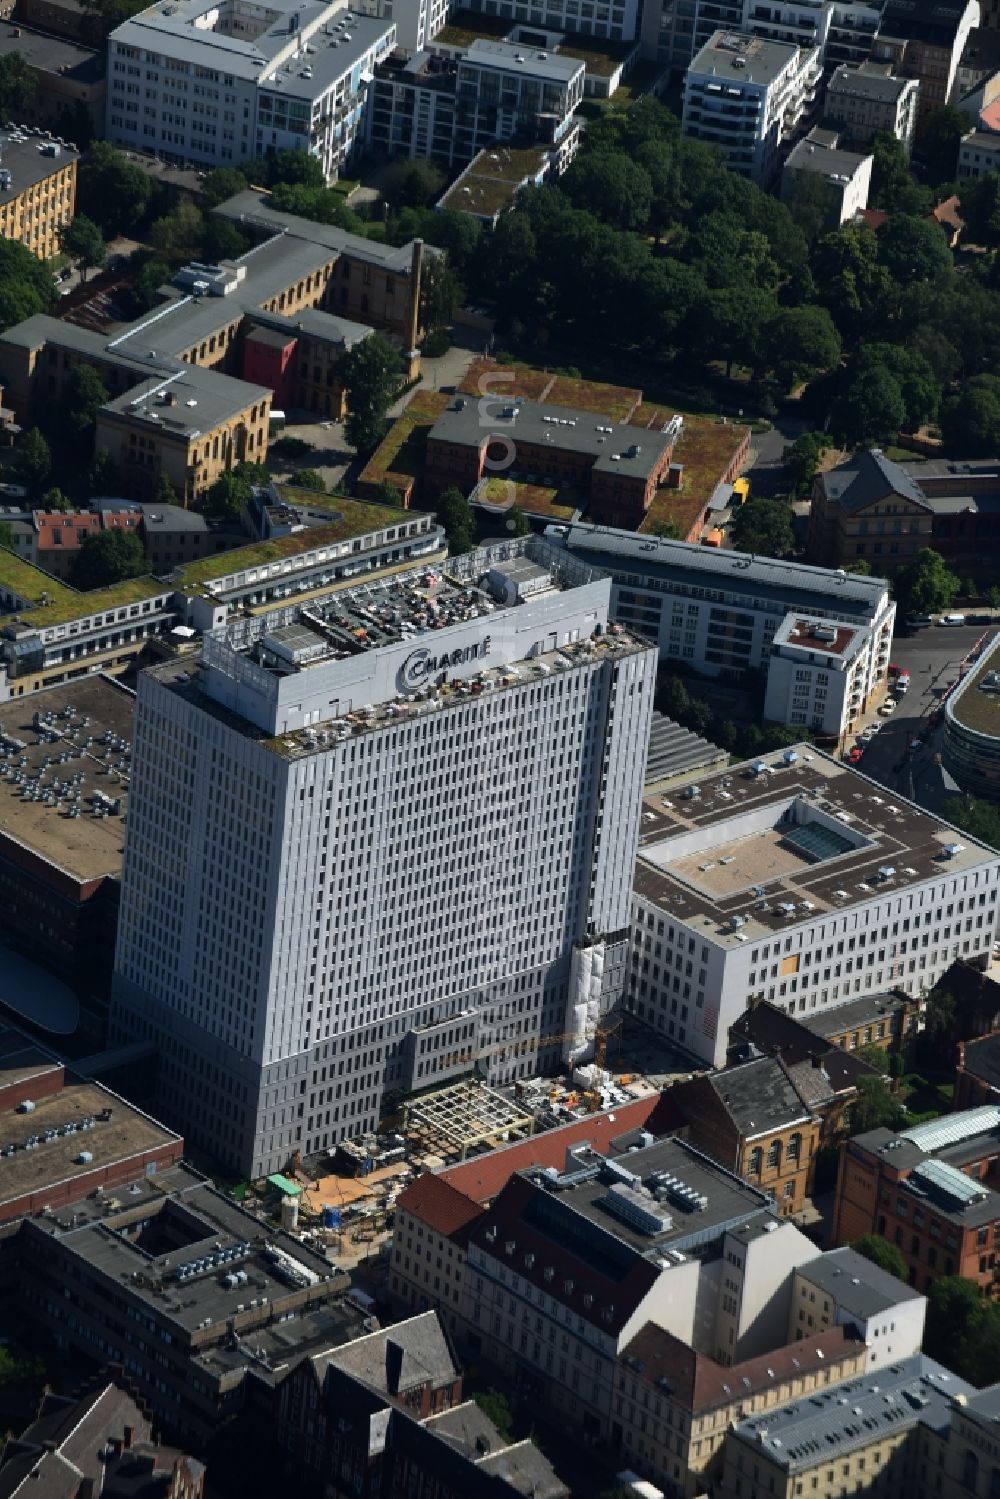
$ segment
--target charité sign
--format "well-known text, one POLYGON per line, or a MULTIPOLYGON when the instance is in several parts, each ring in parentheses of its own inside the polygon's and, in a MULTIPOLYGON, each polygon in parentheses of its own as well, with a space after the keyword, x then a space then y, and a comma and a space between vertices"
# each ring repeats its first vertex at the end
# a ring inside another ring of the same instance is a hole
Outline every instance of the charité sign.
POLYGON ((431 679, 456 667, 486 658, 491 652, 491 637, 487 635, 475 643, 435 654, 429 648, 421 647, 411 652, 404 661, 399 673, 399 680, 402 688, 412 690, 425 684, 431 679))

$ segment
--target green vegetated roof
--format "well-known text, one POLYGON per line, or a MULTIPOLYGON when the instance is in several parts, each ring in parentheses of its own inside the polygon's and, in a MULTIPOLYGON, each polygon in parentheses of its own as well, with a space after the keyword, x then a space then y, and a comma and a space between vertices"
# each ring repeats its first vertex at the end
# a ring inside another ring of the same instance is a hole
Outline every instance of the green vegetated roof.
POLYGON ((428 432, 449 404, 451 397, 443 392, 419 389, 396 420, 362 472, 359 482, 377 485, 387 478, 398 476, 402 480, 417 477, 423 472, 426 437, 428 432))
MULTIPOLYGON (((331 523, 269 540, 250 544, 232 551, 196 561, 182 567, 173 575, 175 586, 182 592, 193 590, 211 580, 300 554, 328 544, 379 530, 407 519, 410 512, 378 504, 367 504, 356 500, 329 496, 330 509, 337 511, 337 518, 331 517, 331 523)), ((299 502, 311 502, 313 498, 325 500, 306 491, 284 492, 296 494, 299 502)))
POLYGON ((586 71, 593 76, 611 77, 630 54, 636 50, 636 43, 598 40, 586 34, 570 34, 565 36, 558 46, 558 53, 584 62, 586 71))
POLYGON ((15 610, 20 623, 36 628, 47 628, 81 616, 138 602, 170 590, 149 576, 131 578, 105 588, 83 591, 78 590, 7 551, 0 549, 0 587, 7 589, 25 601, 26 607, 15 610))
POLYGON ((516 507, 526 514, 568 521, 585 505, 585 497, 573 486, 553 487, 491 477, 486 481, 475 497, 477 501, 503 511, 516 507))

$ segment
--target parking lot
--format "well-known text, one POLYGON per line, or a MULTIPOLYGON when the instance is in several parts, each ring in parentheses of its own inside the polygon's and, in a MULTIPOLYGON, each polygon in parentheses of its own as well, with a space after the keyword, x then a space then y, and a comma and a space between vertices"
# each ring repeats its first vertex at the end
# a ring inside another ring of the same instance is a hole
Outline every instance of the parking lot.
POLYGON ((948 684, 959 677, 960 663, 983 636, 995 634, 996 626, 932 627, 894 639, 891 661, 910 674, 910 688, 892 717, 879 720, 883 727, 866 751, 858 768, 886 787, 937 813, 946 795, 936 757, 940 754, 942 727, 927 731, 927 720, 942 701, 948 684), (912 752, 909 746, 914 739, 921 739, 921 746, 912 752))

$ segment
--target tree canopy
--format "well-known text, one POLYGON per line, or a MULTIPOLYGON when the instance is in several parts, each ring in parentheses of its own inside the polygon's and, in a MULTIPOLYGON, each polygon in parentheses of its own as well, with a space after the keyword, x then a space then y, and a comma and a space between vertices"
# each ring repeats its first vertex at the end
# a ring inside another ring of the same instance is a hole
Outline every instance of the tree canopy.
POLYGON ((97 409, 109 399, 108 392, 96 370, 89 364, 78 364, 71 370, 64 383, 59 409, 60 435, 66 435, 70 440, 79 439, 89 434, 94 425, 97 409))
POLYGON ((78 168, 78 210, 96 223, 106 236, 132 233, 139 227, 151 207, 154 195, 154 183, 151 177, 108 143, 99 140, 90 147, 78 168))
POLYGON ((88 269, 102 264, 106 254, 106 248, 104 236, 98 224, 84 214, 78 214, 71 222, 60 230, 60 246, 68 254, 82 267, 84 278, 88 269))
POLYGON ((141 540, 135 532, 119 528, 112 528, 87 537, 82 543, 71 570, 70 580, 75 587, 85 590, 106 586, 131 577, 141 576, 149 570, 141 540))
POLYGON ((444 490, 439 497, 435 507, 435 513, 439 524, 444 528, 449 544, 449 550, 452 555, 459 555, 472 550, 474 525, 471 507, 467 499, 460 490, 454 487, 449 487, 444 490))
POLYGON ((736 510, 731 527, 732 542, 737 549, 765 556, 779 558, 787 555, 794 549, 794 534, 791 511, 784 501, 754 496, 736 510))
POLYGON ((951 573, 940 554, 929 548, 923 548, 916 557, 897 572, 893 582, 893 591, 900 610, 904 616, 940 613, 949 607, 959 587, 959 579, 951 573))
POLYGON ((905 1259, 898 1247, 890 1243, 882 1236, 873 1233, 864 1236, 853 1242, 850 1247, 865 1258, 904 1282, 908 1280, 908 1267, 905 1259))
POLYGON ((375 333, 356 344, 342 357, 340 371, 347 397, 346 431, 348 439, 360 454, 368 454, 378 445, 386 430, 386 414, 399 392, 403 370, 403 361, 397 350, 382 335, 375 333))

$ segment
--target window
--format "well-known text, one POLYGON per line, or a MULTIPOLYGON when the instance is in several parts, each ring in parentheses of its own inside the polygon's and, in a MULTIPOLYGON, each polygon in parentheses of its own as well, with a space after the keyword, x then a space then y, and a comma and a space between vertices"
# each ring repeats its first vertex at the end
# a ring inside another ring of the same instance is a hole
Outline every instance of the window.
POLYGON ((751 1153, 749 1165, 749 1174, 759 1176, 762 1168, 763 1153, 761 1147, 755 1147, 751 1153))

